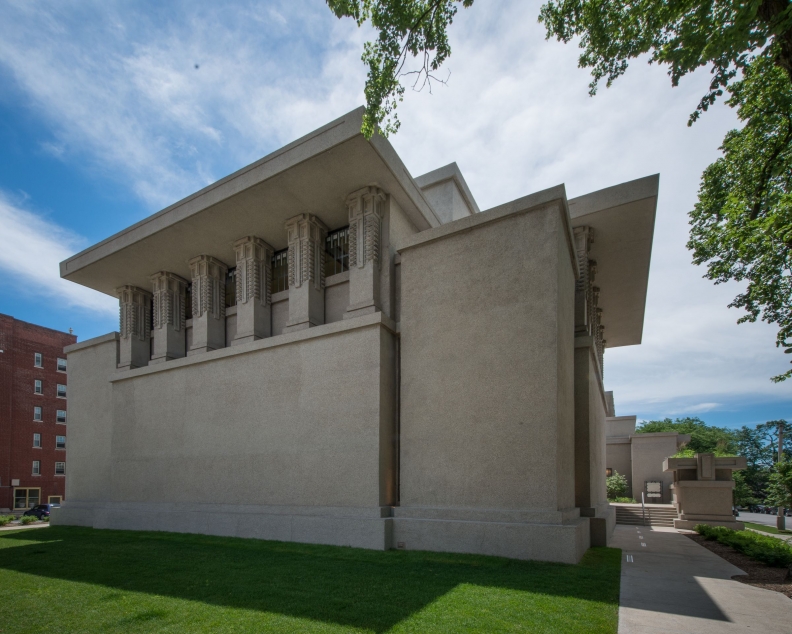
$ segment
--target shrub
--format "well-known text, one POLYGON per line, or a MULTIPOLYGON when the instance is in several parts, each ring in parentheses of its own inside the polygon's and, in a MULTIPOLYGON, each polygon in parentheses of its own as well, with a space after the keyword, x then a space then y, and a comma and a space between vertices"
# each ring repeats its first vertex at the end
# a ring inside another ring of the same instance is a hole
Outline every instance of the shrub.
POLYGON ((39 520, 34 516, 22 516, 20 519, 20 523, 24 525, 30 524, 35 522, 39 520))
POLYGON ((627 490, 628 485, 626 476, 620 474, 614 470, 613 475, 606 477, 606 483, 607 495, 608 499, 623 497, 627 490))
POLYGON ((42 517, 41 521, 49 523, 48 522, 50 521, 50 517, 49 516, 46 516, 42 517))
POLYGON ((716 540, 760 562, 777 567, 789 567, 792 563, 792 547, 782 540, 762 535, 749 531, 736 531, 723 527, 716 527, 700 524, 695 527, 696 532, 709 540, 716 540))
POLYGON ((0 515, 0 527, 7 525, 9 523, 15 519, 15 516, 11 515, 0 515))
POLYGON ((635 499, 628 497, 616 497, 614 498, 608 498, 609 503, 610 502, 617 503, 630 503, 635 504, 637 503, 635 499))

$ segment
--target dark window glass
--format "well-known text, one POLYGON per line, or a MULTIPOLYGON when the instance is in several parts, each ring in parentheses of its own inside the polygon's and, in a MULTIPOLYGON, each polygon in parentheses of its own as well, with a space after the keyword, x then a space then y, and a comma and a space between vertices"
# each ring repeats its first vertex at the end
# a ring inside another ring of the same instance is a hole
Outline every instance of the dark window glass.
POLYGON ((235 306, 236 304, 236 267, 228 269, 225 284, 225 303, 226 307, 235 306))
POLYGON ((185 308, 185 319, 192 319, 192 283, 188 284, 186 289, 185 308))
POLYGON ((277 293, 288 289, 288 248, 275 253, 272 260, 272 292, 277 293))
POLYGON ((344 228, 328 233, 326 240, 326 265, 325 274, 329 276, 349 270, 349 226, 344 228))

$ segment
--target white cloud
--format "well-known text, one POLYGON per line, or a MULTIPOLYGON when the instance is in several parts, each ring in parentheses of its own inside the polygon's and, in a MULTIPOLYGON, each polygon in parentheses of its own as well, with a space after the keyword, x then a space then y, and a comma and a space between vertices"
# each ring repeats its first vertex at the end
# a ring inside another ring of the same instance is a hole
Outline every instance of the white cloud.
MULTIPOLYGON (((686 119, 709 84, 708 70, 701 70, 673 89, 663 68, 637 61, 614 86, 589 99, 587 71, 577 68, 577 47, 544 40, 543 27, 535 22, 541 3, 510 0, 493 7, 484 3, 460 12, 451 29, 450 81, 430 94, 408 91, 400 110, 402 129, 391 141, 415 176, 455 160, 460 165, 482 209, 563 182, 570 197, 657 172, 662 176, 643 345, 606 352, 606 384, 614 390, 619 413, 709 412, 731 407, 737 402, 789 399, 789 385, 773 385, 768 378, 787 369, 786 360, 774 347, 774 329, 764 324, 735 325, 739 312, 725 308, 737 291, 734 285, 713 286, 689 260, 686 213, 694 205, 701 170, 716 158, 724 132, 738 123, 732 111, 719 103, 690 129, 686 119)), ((19 89, 56 135, 49 152, 123 181, 155 211, 361 104, 365 72, 359 58, 367 32, 356 28, 351 20, 335 20, 323 2, 293 1, 173 4, 166 19, 148 16, 127 3, 69 1, 53 6, 20 1, 0 4, 0 64, 14 76, 19 89)), ((59 281, 39 276, 44 290, 59 281)))
MULTIPOLYGON (((60 278, 58 274, 60 262, 87 245, 84 239, 70 231, 33 213, 22 208, 6 194, 0 191, 0 227, 2 227, 3 247, 0 251, 0 265, 5 283, 16 287, 16 291, 45 297, 47 301, 56 300, 69 306, 109 315, 117 314, 118 308, 117 300, 60 278)), ((51 306, 56 311, 56 303, 51 306)))

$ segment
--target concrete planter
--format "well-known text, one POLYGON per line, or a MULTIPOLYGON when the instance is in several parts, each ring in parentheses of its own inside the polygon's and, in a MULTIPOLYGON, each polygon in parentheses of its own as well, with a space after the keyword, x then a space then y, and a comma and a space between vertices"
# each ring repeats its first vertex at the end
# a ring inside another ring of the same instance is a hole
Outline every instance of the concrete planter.
POLYGON ((674 472, 674 481, 671 487, 673 495, 672 501, 680 517, 674 521, 674 528, 691 530, 698 524, 705 524, 713 526, 723 526, 736 530, 744 530, 744 525, 736 520, 732 513, 733 491, 734 487, 733 470, 746 469, 746 459, 742 457, 716 457, 711 453, 703 453, 691 458, 665 458, 663 465, 664 472, 674 472))

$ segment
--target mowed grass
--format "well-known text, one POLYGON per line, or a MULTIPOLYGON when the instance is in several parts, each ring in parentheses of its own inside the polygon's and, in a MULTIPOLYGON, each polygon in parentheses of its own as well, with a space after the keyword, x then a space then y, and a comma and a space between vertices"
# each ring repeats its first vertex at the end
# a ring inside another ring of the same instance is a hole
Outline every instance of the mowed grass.
POLYGON ((446 632, 616 633, 621 551, 607 548, 592 548, 579 565, 518 561, 491 557, 410 551, 375 551, 336 547, 183 534, 101 530, 59 526, 42 529, 0 532, 0 633, 29 632, 446 632))
MULTIPOLYGON (((749 522, 743 522, 746 528, 749 528, 767 533, 773 534, 792 535, 792 531, 788 530, 779 531, 776 527, 760 524, 749 522)), ((792 518, 787 520, 787 525, 792 525, 792 518)), ((738 518, 737 521, 741 521, 738 518)))

